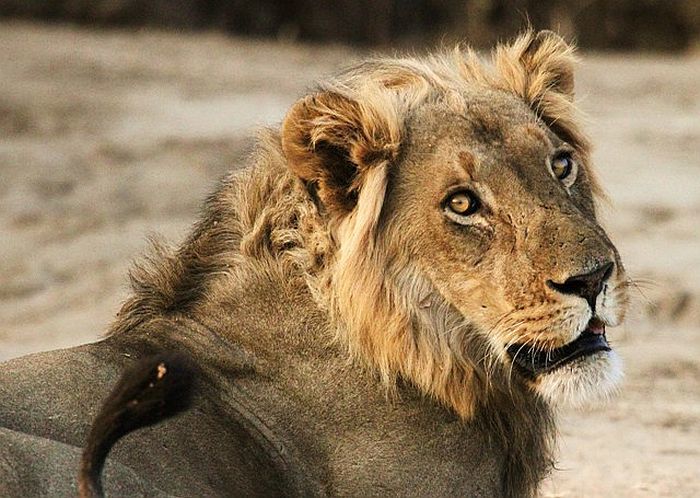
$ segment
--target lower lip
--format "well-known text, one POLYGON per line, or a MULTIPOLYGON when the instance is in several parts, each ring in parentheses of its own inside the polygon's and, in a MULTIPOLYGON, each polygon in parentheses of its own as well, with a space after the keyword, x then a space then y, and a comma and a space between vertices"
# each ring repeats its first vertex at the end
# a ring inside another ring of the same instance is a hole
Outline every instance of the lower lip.
POLYGON ((611 351, 606 339, 604 329, 601 331, 587 328, 577 339, 553 351, 535 350, 519 345, 515 345, 508 348, 508 352, 513 360, 513 363, 530 376, 534 376, 551 371, 570 363, 577 359, 603 351, 611 351))

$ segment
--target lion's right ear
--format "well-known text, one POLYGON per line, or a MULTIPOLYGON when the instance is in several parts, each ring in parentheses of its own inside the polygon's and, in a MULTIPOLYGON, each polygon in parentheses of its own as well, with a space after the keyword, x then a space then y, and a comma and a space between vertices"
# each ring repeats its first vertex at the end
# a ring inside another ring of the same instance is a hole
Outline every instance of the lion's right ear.
POLYGON ((307 184, 315 187, 317 195, 326 210, 336 215, 348 214, 354 208, 365 180, 371 170, 394 159, 398 152, 400 133, 394 105, 380 92, 367 92, 366 98, 357 99, 332 91, 324 91, 301 98, 289 111, 282 125, 281 136, 283 150, 290 170, 307 184))

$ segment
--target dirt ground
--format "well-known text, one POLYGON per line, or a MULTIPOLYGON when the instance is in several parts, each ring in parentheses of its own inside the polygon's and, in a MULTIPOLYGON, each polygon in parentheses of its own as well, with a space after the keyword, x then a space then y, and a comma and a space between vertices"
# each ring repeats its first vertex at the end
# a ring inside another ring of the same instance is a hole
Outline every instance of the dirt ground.
MULTIPOLYGON (((242 164, 257 126, 279 122, 289 104, 319 77, 362 55, 348 49, 277 44, 228 38, 214 34, 184 35, 131 31, 99 31, 0 23, 0 360, 36 351, 69 346, 97 339, 110 321, 127 293, 126 273, 131 261, 143 251, 147 235, 157 232, 174 241, 181 239, 196 218, 201 201, 223 173, 242 164)), ((634 309, 626 325, 608 333, 626 361, 626 380, 619 396, 605 406, 562 414, 559 469, 545 485, 544 496, 700 496, 700 83, 700 53, 680 57, 585 54, 577 85, 596 145, 595 162, 611 199, 602 209, 603 218, 631 273, 639 282, 634 309)))

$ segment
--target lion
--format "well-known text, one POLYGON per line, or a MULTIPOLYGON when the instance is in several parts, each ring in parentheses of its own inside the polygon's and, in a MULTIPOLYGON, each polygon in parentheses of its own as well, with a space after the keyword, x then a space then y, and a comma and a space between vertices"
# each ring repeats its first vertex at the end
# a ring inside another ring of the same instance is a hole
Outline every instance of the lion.
POLYGON ((132 292, 105 338, 97 343, 10 360, 0 368, 0 495, 11 496, 76 494, 75 473, 91 421, 120 372, 141 359, 167 352, 185 353, 197 367, 190 408, 177 417, 121 439, 106 463, 105 488, 108 494, 216 496, 372 496, 377 494, 428 496, 532 496, 554 465, 557 406, 584 404, 613 394, 622 375, 621 361, 606 339, 606 327, 621 324, 627 305, 627 278, 618 252, 597 220, 595 198, 602 195, 574 99, 575 49, 555 33, 527 31, 509 44, 498 45, 487 60, 466 47, 421 58, 378 58, 353 66, 296 101, 278 128, 264 129, 248 166, 229 175, 207 202, 202 218, 179 249, 158 245, 131 273, 132 292))

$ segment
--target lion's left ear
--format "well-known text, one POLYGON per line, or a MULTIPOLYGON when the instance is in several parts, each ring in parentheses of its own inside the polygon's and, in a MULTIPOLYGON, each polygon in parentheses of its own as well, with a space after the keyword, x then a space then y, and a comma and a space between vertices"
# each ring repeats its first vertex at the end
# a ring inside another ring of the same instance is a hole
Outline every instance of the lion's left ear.
POLYGON ((290 170, 306 183, 315 188, 317 196, 327 211, 340 216, 349 213, 356 205, 359 193, 368 174, 372 169, 391 161, 398 154, 399 140, 399 129, 394 108, 390 102, 382 101, 382 93, 367 91, 360 100, 332 91, 322 91, 300 99, 289 111, 283 123, 281 133, 283 150, 290 170))
POLYGON ((513 90, 520 94, 529 104, 536 104, 537 100, 548 92, 555 92, 569 99, 573 99, 574 93, 574 68, 577 60, 574 54, 575 48, 569 44, 559 35, 551 31, 544 30, 537 32, 528 32, 522 35, 502 52, 496 56, 496 64, 500 71, 513 85, 513 90))
POLYGON ((503 85, 510 91, 522 98, 563 140, 581 148, 587 148, 587 141, 576 125, 577 119, 574 103, 574 71, 577 60, 574 46, 569 44, 559 35, 551 31, 544 30, 537 32, 529 31, 517 38, 512 44, 498 47, 493 55, 493 59, 503 85))

